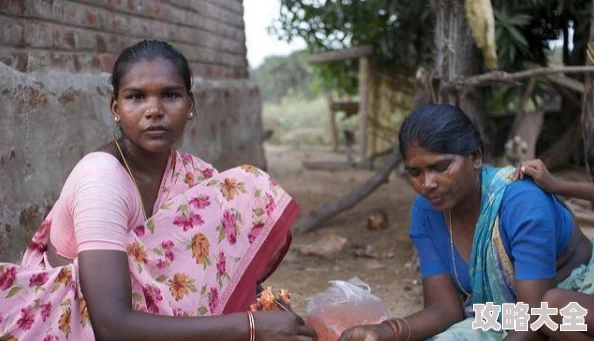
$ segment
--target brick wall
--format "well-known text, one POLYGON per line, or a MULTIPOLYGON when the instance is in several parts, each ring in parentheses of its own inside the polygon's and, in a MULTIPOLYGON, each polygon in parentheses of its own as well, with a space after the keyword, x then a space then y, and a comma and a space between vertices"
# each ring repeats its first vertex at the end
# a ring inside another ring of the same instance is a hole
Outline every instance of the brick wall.
POLYGON ((13 0, 0 0, 0 62, 24 72, 55 70, 83 73, 110 72, 117 54, 124 48, 142 39, 150 38, 166 40, 182 51, 190 62, 195 76, 212 79, 247 78, 247 65, 242 0, 13 0))

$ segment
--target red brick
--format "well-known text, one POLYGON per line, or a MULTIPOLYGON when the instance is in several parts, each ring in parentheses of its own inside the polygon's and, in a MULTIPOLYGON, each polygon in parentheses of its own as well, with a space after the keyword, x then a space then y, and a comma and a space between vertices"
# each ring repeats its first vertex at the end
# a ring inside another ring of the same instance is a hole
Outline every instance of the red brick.
POLYGON ((74 49, 75 47, 76 49, 76 37, 75 30, 70 28, 66 29, 65 30, 63 36, 64 41, 66 45, 74 49))
POLYGON ((23 72, 27 72, 28 62, 28 53, 24 51, 16 50, 14 49, 4 48, 0 50, 0 61, 6 65, 7 65, 18 71, 23 72))
POLYGON ((74 71, 77 72, 81 72, 83 68, 82 67, 80 55, 77 54, 73 56, 73 61, 74 71))
POLYGON ((96 22, 97 18, 96 19, 96 14, 95 14, 90 10, 88 9, 84 12, 86 12, 86 21, 89 26, 94 26, 96 22))
POLYGON ((96 34, 95 37, 96 37, 97 51, 97 52, 102 53, 107 52, 107 43, 104 36, 101 34, 96 34))
POLYGON ((10 15, 16 15, 20 16, 24 14, 25 10, 25 0, 0 0, 0 13, 2 13, 10 15))
POLYGON ((91 65, 93 68, 100 69, 102 67, 102 63, 99 57, 98 56, 94 56, 91 61, 91 65))
POLYGON ((107 72, 111 72, 113 68, 114 62, 115 64, 115 59, 113 55, 103 55, 101 58, 102 65, 103 71, 107 72))
POLYGON ((22 47, 25 45, 24 36, 24 30, 21 19, 9 18, 2 18, 0 21, 0 44, 5 46, 22 47))
POLYGON ((25 44, 29 47, 42 48, 49 48, 53 47, 53 41, 51 25, 47 23, 39 22, 26 22, 24 28, 25 26, 24 36, 25 40, 25 44))

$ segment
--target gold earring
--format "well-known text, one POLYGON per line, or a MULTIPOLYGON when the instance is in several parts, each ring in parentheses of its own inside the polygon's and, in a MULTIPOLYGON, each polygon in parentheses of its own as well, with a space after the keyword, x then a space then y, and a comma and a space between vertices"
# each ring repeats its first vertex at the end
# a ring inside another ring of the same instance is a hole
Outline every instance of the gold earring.
POLYGON ((114 116, 113 120, 115 124, 119 124, 120 123, 120 119, 121 120, 119 115, 115 115, 117 116, 114 116))
POLYGON ((194 112, 193 111, 189 111, 187 115, 188 120, 189 120, 193 119, 194 115, 194 112))

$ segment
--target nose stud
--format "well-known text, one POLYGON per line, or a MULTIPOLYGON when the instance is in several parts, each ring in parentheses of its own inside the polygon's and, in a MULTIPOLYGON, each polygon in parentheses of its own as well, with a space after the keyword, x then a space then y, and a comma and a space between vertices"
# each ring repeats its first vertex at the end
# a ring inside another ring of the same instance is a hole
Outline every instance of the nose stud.
POLYGON ((145 113, 147 114, 158 113, 158 109, 156 108, 150 108, 146 110, 145 113))

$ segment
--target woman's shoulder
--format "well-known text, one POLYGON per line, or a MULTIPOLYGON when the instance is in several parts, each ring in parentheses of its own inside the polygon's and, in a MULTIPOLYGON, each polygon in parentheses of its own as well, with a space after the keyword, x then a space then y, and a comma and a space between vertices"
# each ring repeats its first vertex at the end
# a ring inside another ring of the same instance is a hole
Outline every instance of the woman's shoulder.
POLYGON ((552 218, 556 216, 559 212, 563 210, 562 206, 558 205, 553 194, 546 192, 530 179, 522 179, 514 182, 508 185, 505 191, 500 209, 503 225, 509 227, 518 225, 521 221, 538 219, 539 220, 552 218))
POLYGON ((112 155, 106 152, 100 151, 95 151, 85 155, 84 157, 79 160, 73 169, 72 173, 78 172, 82 172, 86 173, 91 174, 107 172, 117 174, 121 173, 122 167, 118 159, 112 155))
POLYGON ((114 184, 125 186, 128 184, 129 177, 121 164, 114 156, 108 153, 100 151, 94 151, 81 158, 74 167, 66 180, 64 187, 76 187, 82 183, 93 183, 109 185, 114 184))
POLYGON ((506 203, 510 201, 517 201, 521 202, 528 199, 547 200, 551 198, 551 194, 547 193, 541 188, 531 179, 523 179, 512 182, 508 185, 503 196, 503 202, 506 203))

